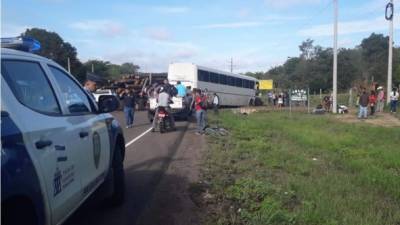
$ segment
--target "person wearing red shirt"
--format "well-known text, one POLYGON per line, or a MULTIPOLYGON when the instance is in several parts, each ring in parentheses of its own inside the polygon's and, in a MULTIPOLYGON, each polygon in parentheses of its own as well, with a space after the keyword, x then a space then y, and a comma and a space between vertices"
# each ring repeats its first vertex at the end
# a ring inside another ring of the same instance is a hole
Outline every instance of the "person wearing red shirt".
POLYGON ((368 102, 370 106, 370 114, 371 116, 374 115, 375 111, 376 104, 377 98, 375 94, 375 91, 372 90, 369 96, 368 100, 369 100, 368 102))
POLYGON ((195 92, 195 106, 197 125, 197 130, 196 134, 203 134, 206 126, 206 108, 207 101, 206 96, 202 96, 201 91, 202 90, 197 89, 195 92))

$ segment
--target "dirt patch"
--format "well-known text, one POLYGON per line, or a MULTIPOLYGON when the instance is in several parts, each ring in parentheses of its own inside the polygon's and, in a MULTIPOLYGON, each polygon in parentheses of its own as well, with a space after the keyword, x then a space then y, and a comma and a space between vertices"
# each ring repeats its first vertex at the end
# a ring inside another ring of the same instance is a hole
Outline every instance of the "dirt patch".
POLYGON ((150 224, 155 225, 175 225, 202 224, 201 209, 198 204, 193 200, 192 192, 193 184, 198 183, 200 171, 200 163, 202 148, 207 145, 204 136, 195 135, 194 130, 194 126, 193 122, 183 137, 182 141, 165 174, 158 185, 149 204, 146 207, 141 216, 136 224, 146 225, 150 224))
POLYGON ((370 124, 375 126, 392 127, 400 127, 400 120, 392 115, 388 113, 380 113, 376 115, 372 116, 369 116, 368 119, 358 119, 356 115, 352 114, 348 113, 350 114, 334 115, 336 116, 334 117, 340 121, 348 123, 361 123, 370 124))

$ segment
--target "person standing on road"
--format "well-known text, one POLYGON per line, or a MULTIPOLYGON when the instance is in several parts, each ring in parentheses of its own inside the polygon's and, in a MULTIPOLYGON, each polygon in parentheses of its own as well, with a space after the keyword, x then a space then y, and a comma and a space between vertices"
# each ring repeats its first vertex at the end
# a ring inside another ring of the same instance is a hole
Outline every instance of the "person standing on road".
POLYGON ((371 90, 371 92, 369 98, 370 111, 370 115, 373 116, 375 112, 375 110, 377 98, 375 94, 375 91, 371 90))
POLYGON ((197 125, 197 130, 198 131, 195 133, 199 135, 204 133, 204 130, 206 126, 206 118, 205 120, 206 114, 206 110, 207 100, 205 95, 204 97, 201 93, 201 90, 197 89, 195 95, 195 106, 197 125))
POLYGON ((126 124, 126 128, 132 128, 133 126, 134 117, 134 113, 136 101, 135 97, 133 93, 130 89, 126 88, 122 94, 121 93, 120 98, 122 101, 123 105, 123 109, 125 117, 126 124))
POLYGON ((177 85, 175 86, 177 90, 177 96, 181 97, 185 97, 186 95, 186 87, 180 82, 182 81, 177 81, 177 85))
POLYGON ((283 95, 279 94, 278 97, 278 107, 279 109, 282 108, 283 104, 283 95))
POLYGON ((272 94, 272 100, 273 106, 276 106, 277 98, 277 96, 274 91, 272 94))
POLYGON ((390 112, 392 113, 396 113, 397 109, 397 106, 399 97, 399 93, 396 88, 393 88, 391 93, 390 94, 390 112))
POLYGON ((360 95, 359 106, 359 113, 358 118, 360 119, 365 118, 366 120, 367 116, 367 109, 369 101, 369 96, 364 88, 361 97, 360 95))
POLYGON ((188 86, 186 90, 186 106, 189 110, 190 111, 192 110, 193 98, 193 93, 191 89, 191 86, 188 86))
POLYGON ((219 112, 218 113, 219 107, 219 98, 215 92, 213 95, 213 106, 214 114, 218 114, 219 112))
POLYGON ((269 107, 272 103, 272 98, 273 100, 272 93, 270 90, 267 94, 268 102, 269 107))
POLYGON ((383 88, 381 86, 377 88, 378 92, 377 99, 377 112, 383 112, 384 102, 385 100, 383 88))

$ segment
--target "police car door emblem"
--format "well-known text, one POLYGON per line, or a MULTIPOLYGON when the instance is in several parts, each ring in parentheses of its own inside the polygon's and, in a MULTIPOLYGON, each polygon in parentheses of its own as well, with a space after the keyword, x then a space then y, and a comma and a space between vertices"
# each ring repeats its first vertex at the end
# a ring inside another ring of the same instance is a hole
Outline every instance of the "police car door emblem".
POLYGON ((57 166, 55 173, 54 172, 53 185, 54 190, 53 195, 54 197, 60 193, 61 193, 62 189, 62 174, 59 168, 57 166))
POLYGON ((96 169, 98 168, 99 164, 101 150, 100 135, 96 132, 94 132, 93 135, 93 153, 94 161, 96 169))

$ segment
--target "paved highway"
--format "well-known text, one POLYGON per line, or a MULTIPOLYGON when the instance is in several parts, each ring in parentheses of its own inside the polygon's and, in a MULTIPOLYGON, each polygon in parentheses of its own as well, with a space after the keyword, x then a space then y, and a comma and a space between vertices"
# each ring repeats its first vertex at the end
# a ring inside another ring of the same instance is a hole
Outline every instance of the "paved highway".
MULTIPOLYGON (((150 132, 151 125, 148 120, 146 112, 135 112, 134 128, 124 129, 124 133, 126 144, 125 168, 126 184, 126 197, 125 204, 120 207, 114 208, 109 208, 95 198, 90 200, 78 209, 70 219, 65 224, 72 225, 91 224, 95 225, 116 224, 123 225, 128 224, 130 225, 135 224, 144 208, 149 201, 157 186, 164 174, 176 152, 188 127, 188 123, 183 121, 175 123, 178 131, 161 134, 157 132, 155 133, 150 132)), ((123 112, 117 112, 113 114, 121 124, 124 124, 123 112)))

